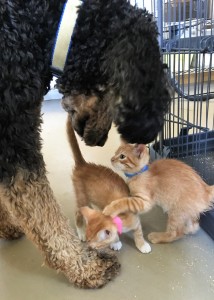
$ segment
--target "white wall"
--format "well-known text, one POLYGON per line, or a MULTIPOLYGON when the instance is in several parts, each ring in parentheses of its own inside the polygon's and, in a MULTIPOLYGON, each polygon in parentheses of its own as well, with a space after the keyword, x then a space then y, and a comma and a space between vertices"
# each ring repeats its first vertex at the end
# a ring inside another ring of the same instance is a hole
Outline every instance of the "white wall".
POLYGON ((138 7, 143 8, 145 7, 149 12, 151 12, 152 2, 155 0, 138 0, 134 1, 136 0, 131 0, 130 3, 134 5, 136 1, 136 4, 137 2, 138 7))

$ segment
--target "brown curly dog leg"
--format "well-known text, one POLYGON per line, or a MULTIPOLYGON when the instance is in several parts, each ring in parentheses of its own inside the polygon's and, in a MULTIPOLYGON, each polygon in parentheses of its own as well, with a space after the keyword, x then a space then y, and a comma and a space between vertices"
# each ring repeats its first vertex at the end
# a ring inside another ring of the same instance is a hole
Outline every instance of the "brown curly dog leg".
POLYGON ((75 235, 73 230, 69 227, 68 222, 65 217, 61 214, 60 208, 55 200, 47 179, 45 175, 39 177, 31 173, 26 176, 26 172, 20 170, 13 182, 8 185, 0 184, 0 195, 1 201, 9 212, 18 220, 19 224, 26 235, 44 254, 46 263, 55 270, 63 272, 68 279, 78 287, 87 288, 95 288, 103 286, 117 274, 120 267, 116 257, 105 253, 100 254, 85 247, 75 235))
POLYGON ((6 239, 10 240, 20 238, 24 234, 21 229, 18 225, 16 220, 12 218, 12 217, 5 208, 1 202, 1 198, 0 200, 0 238, 6 239))

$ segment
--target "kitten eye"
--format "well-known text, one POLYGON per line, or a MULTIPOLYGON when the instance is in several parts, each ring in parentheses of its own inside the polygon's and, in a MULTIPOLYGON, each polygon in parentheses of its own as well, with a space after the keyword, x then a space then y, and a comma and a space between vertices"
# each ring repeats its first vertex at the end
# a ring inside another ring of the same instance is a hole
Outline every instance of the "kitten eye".
POLYGON ((123 155, 122 153, 119 158, 122 159, 126 158, 125 157, 124 153, 123 155))

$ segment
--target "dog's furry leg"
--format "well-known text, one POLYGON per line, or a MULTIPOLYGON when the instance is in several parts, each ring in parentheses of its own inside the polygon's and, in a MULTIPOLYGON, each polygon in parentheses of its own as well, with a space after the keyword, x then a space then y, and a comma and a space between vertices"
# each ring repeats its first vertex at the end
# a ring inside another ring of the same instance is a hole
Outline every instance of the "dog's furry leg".
POLYGON ((83 246, 70 227, 67 220, 61 213, 60 208, 55 200, 47 179, 45 175, 39 177, 31 173, 27 175, 23 170, 18 172, 13 182, 7 185, 0 184, 0 197, 3 201, 8 211, 18 220, 19 224, 28 238, 42 251, 45 257, 46 264, 58 271, 63 272, 68 279, 78 287, 87 288, 94 288, 101 287, 115 276, 118 272, 119 266, 116 257, 105 253, 99 254, 83 246))
POLYGON ((13 219, 11 215, 9 213, 5 208, 3 204, 2 202, 1 204, 1 198, 0 200, 0 238, 7 239, 11 240, 14 239, 20 238, 24 234, 21 229, 18 225, 15 219, 13 219))

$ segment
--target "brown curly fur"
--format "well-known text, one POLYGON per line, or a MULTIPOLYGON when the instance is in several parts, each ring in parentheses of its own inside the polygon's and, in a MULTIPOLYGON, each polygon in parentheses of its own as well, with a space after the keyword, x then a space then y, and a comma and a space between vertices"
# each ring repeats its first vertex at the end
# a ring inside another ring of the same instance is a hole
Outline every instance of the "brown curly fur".
POLYGON ((34 174, 30 174, 24 170, 19 170, 16 176, 10 184, 0 184, 0 237, 7 238, 15 238, 20 236, 24 232, 29 239, 44 253, 46 264, 55 269, 64 273, 67 278, 78 287, 87 288, 94 288, 102 286, 118 273, 119 265, 116 258, 109 253, 99 253, 91 250, 84 246, 75 235, 73 230, 68 226, 68 221, 61 213, 60 208, 55 200, 47 179, 45 175, 39 177, 34 174), (28 201, 33 198, 35 201, 28 201))
POLYGON ((0 238, 6 239, 10 240, 20 238, 22 235, 23 237, 23 231, 22 233, 21 227, 17 226, 17 225, 11 214, 8 213, 8 212, 2 204, 1 206, 1 198, 0 200, 0 238))
POLYGON ((104 142, 107 139, 109 130, 110 130, 112 122, 112 109, 110 104, 115 97, 115 96, 112 90, 108 90, 110 91, 104 96, 104 101, 101 101, 95 94, 88 96, 83 94, 79 94, 74 91, 69 96, 62 99, 62 107, 68 112, 71 117, 72 125, 75 130, 85 141, 89 146, 91 141, 93 146, 94 140, 96 140, 97 145, 102 146, 104 142), (84 133, 82 130, 84 124, 84 133), (101 136, 103 137, 101 139, 97 138, 101 136))

